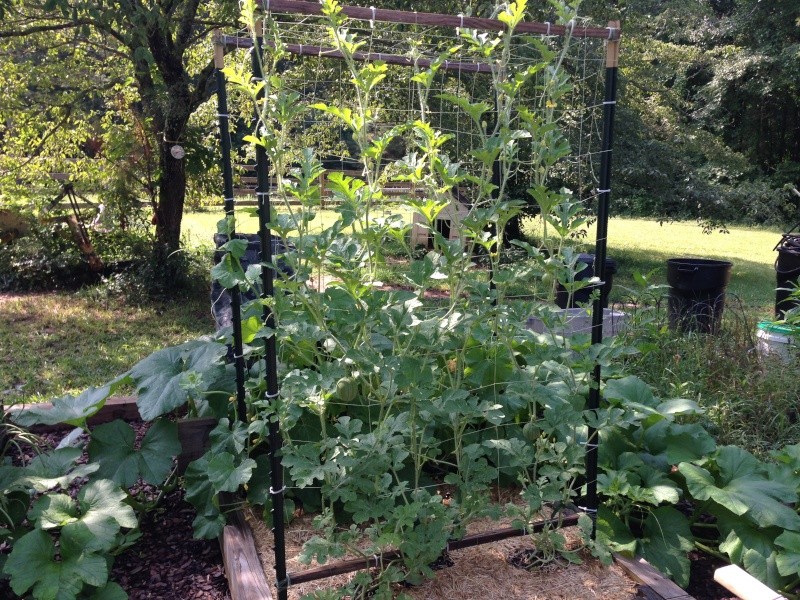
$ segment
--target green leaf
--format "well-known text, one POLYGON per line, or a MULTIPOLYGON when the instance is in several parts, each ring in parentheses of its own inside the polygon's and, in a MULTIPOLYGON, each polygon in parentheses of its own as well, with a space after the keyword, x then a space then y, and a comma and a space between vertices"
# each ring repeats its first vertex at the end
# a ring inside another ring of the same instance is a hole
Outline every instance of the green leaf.
POLYGON ((100 465, 91 463, 79 465, 74 463, 82 454, 82 449, 67 447, 38 455, 32 459, 29 465, 23 469, 23 481, 39 492, 44 492, 59 486, 64 488, 70 485, 76 478, 88 476, 96 471, 100 465))
POLYGON ((195 507, 199 514, 202 509, 212 503, 215 494, 208 477, 208 467, 210 458, 208 452, 198 459, 189 464, 184 474, 185 499, 195 507))
POLYGON ((204 374, 204 382, 212 379, 215 371, 223 368, 222 363, 228 348, 220 343, 202 338, 184 344, 155 352, 134 366, 130 372, 137 387, 138 396, 137 403, 142 419, 150 421, 183 405, 188 399, 187 391, 181 386, 183 373, 192 370, 204 374))
POLYGON ((37 523, 38 527, 45 530, 64 526, 70 523, 77 521, 80 516, 74 501, 71 497, 65 494, 49 494, 41 497, 34 503, 29 514, 29 518, 37 523))
POLYGON ((731 446, 720 448, 716 458, 719 474, 716 478, 706 469, 687 463, 680 463, 679 471, 685 477, 687 488, 694 498, 701 501, 712 500, 722 507, 739 516, 746 514, 753 523, 761 527, 775 526, 795 531, 800 531, 800 517, 785 504, 797 502, 797 494, 793 488, 779 481, 771 481, 763 475, 760 461, 744 450, 731 446))
POLYGON ((235 466, 233 454, 227 453, 220 453, 211 458, 208 465, 208 477, 216 492, 234 492, 242 485, 248 482, 256 465, 254 460, 247 458, 242 461, 238 466, 235 466))
POLYGON ((664 473, 655 470, 651 468, 643 468, 638 471, 642 480, 641 484, 644 489, 643 491, 650 496, 650 502, 656 506, 663 503, 676 504, 680 498, 680 490, 676 484, 664 473))
POLYGON ((221 260, 211 270, 211 277, 223 287, 227 289, 231 289, 241 285, 247 285, 247 278, 244 270, 241 265, 240 261, 231 254, 225 254, 221 260))
POLYGON ((598 510, 597 523, 596 525, 598 541, 603 542, 613 550, 630 557, 634 556, 637 543, 637 540, 621 519, 605 505, 601 504, 598 510))
POLYGON ((451 94, 446 93, 442 94, 439 94, 438 97, 457 106, 465 113, 479 126, 481 125, 481 121, 484 114, 491 109, 491 105, 487 102, 478 102, 472 103, 467 99, 451 94))
POLYGON ((643 537, 640 543, 641 555, 655 567, 670 577, 679 585, 684 588, 688 585, 690 564, 686 553, 694 548, 694 544, 688 521, 685 516, 672 507, 662 507, 654 510, 645 519, 643 537))
POLYGON ((127 494, 110 480, 99 480, 90 482, 82 488, 78 495, 78 504, 83 515, 81 520, 91 528, 93 522, 108 518, 113 519, 119 527, 131 529, 136 528, 138 524, 133 508, 126 503, 127 494))
POLYGON ((255 316, 250 317, 242 320, 241 324, 242 328, 242 340, 245 344, 249 344, 254 340, 257 333, 261 330, 262 324, 261 319, 255 316))
POLYGON ((789 577, 795 577, 800 575, 800 533, 789 531, 785 531, 775 539, 775 544, 784 549, 777 555, 776 564, 778 570, 781 575, 789 577))
POLYGON ((52 408, 45 406, 35 406, 25 409, 14 415, 13 419, 17 424, 27 427, 37 424, 51 425, 66 423, 77 427, 85 425, 86 419, 94 415, 104 406, 107 399, 116 389, 130 381, 127 376, 123 376, 99 388, 90 387, 75 398, 69 394, 53 401, 52 408))
POLYGON ((686 399, 678 398, 662 401, 657 407, 657 411, 661 414, 666 416, 693 415, 703 414, 705 412, 703 408, 699 406, 696 402, 686 399))
POLYGON ((139 451, 139 465, 141 477, 145 482, 157 485, 162 484, 172 470, 173 459, 179 455, 182 449, 178 434, 178 428, 176 423, 162 419, 156 422, 149 428, 142 441, 139 451))
POLYGON ((777 563, 777 549, 775 545, 775 539, 782 531, 776 527, 758 527, 746 519, 721 509, 717 511, 717 526, 720 532, 720 537, 723 541, 718 548, 729 556, 731 563, 741 565, 747 572, 774 589, 782 589, 789 581, 778 572, 777 563))
POLYGON ((226 524, 225 516, 219 510, 214 507, 210 507, 207 513, 198 514, 193 521, 193 532, 195 537, 201 539, 211 539, 219 537, 223 530, 226 524))
POLYGON ((162 484, 171 471, 174 457, 181 452, 176 423, 160 419, 149 428, 142 441, 140 449, 135 449, 135 432, 129 425, 119 420, 96 427, 92 433, 92 439, 88 447, 89 459, 101 465, 97 472, 98 477, 112 480, 123 487, 131 487, 140 477, 145 481, 154 485, 162 484))
POLYGON ((604 397, 608 400, 619 400, 626 403, 637 404, 653 408, 658 405, 650 387, 646 383, 636 376, 629 376, 619 379, 613 379, 608 381, 603 392, 604 397))
POLYGON ((87 600, 128 600, 128 594, 115 582, 107 582, 106 585, 101 587, 94 591, 91 595, 87 597, 87 600))
POLYGON ((49 534, 42 530, 36 528, 16 541, 5 565, 5 572, 10 575, 12 591, 21 596, 31 589, 34 598, 38 600, 75 600, 85 584, 99 587, 105 584, 108 578, 108 564, 103 556, 86 552, 76 555, 62 555, 60 560, 56 558, 55 546, 49 534))
POLYGON ((665 419, 661 419, 646 429, 643 438, 648 451, 655 456, 665 454, 670 465, 696 460, 714 452, 716 444, 713 438, 702 425, 696 423, 686 424, 677 424, 665 419))
POLYGON ((138 461, 137 453, 134 447, 135 441, 135 433, 132 427, 120 419, 109 423, 97 426, 92 432, 88 450, 90 460, 97 463, 99 467, 97 474, 100 478, 112 480, 116 483, 125 487, 131 487, 138 478, 138 461))

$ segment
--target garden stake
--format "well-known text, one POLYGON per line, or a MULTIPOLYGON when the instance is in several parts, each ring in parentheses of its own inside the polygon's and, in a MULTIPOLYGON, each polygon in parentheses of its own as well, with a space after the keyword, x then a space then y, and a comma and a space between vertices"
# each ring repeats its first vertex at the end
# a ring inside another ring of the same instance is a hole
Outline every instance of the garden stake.
MULTIPOLYGON (((214 40, 214 58, 216 73, 218 115, 222 157, 224 208, 229 227, 228 234, 228 240, 233 239, 235 234, 235 204, 233 188, 233 178, 231 160, 231 143, 229 131, 229 117, 228 113, 226 81, 223 71, 224 65, 224 49, 219 40, 219 31, 217 31, 214 40)), ((238 417, 242 422, 246 422, 245 387, 245 367, 243 353, 243 344, 241 320, 241 292, 238 285, 228 291, 231 301, 233 336, 233 350, 236 373, 236 401, 238 417)))
MULTIPOLYGON (((269 492, 271 497, 276 577, 279 600, 286 600, 288 596, 288 582, 286 572, 284 506, 284 496, 285 490, 280 453, 282 440, 276 411, 273 407, 274 418, 269 418, 268 432, 270 469, 270 485, 269 492)), ((269 224, 271 209, 269 190, 270 183, 269 172, 269 163, 265 148, 259 145, 256 149, 257 195, 262 272, 262 299, 274 297, 274 271, 272 251, 272 236, 269 224)), ((277 354, 274 313, 266 302, 263 311, 264 326, 272 332, 265 340, 266 399, 275 406, 279 396, 277 369, 277 354)), ((262 60, 263 38, 263 23, 259 22, 256 26, 255 46, 252 55, 253 77, 262 81, 264 76, 262 60)), ((259 94, 264 94, 263 87, 259 94)))
MULTIPOLYGON (((600 182, 597 215, 597 226, 594 271, 600 281, 605 281, 606 261, 611 175, 611 156, 613 140, 613 127, 616 99, 616 90, 619 43, 618 39, 609 39, 606 49, 605 91, 603 105, 603 127, 601 153, 600 182)), ((589 425, 587 433, 586 460, 587 493, 585 510, 593 520, 592 538, 596 536, 596 521, 598 505, 597 488, 598 454, 598 431, 589 425)), ((592 314, 592 344, 602 343, 602 333, 603 316, 602 293, 594 299, 592 314)), ((595 411, 599 408, 600 399, 601 368, 598 362, 594 367, 588 402, 588 410, 595 411)), ((621 27, 619 21, 610 21, 608 28, 610 36, 621 27)))

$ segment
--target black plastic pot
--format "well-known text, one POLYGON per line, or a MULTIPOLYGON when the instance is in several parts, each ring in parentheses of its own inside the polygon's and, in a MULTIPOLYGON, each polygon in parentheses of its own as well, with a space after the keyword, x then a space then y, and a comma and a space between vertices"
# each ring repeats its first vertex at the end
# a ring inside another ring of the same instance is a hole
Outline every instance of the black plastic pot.
POLYGON ((779 319, 783 318, 786 311, 800 305, 800 301, 788 298, 800 275, 800 234, 787 233, 783 235, 781 240, 775 248, 778 254, 775 264, 776 284, 775 316, 779 319))
POLYGON ((731 262, 719 260, 684 258, 667 259, 667 281, 670 286, 668 308, 669 324, 671 329, 681 331, 691 331, 716 334, 720 325, 732 266, 731 262))
MULTIPOLYGON (((216 281, 212 281, 211 300, 212 312, 218 329, 232 325, 232 315, 230 294, 216 281)), ((260 255, 261 245, 259 234, 235 234, 234 238, 247 240, 248 246, 244 256, 240 260, 241 267, 246 271, 249 265, 261 263, 260 255)), ((214 254, 214 265, 218 264, 226 253, 218 249, 229 240, 226 234, 214 234, 214 242, 217 249, 214 254)), ((283 254, 293 249, 292 245, 287 246, 281 239, 272 237, 272 255, 283 254)), ((290 277, 293 275, 293 270, 280 259, 276 262, 279 270, 290 277)), ((252 290, 242 295, 242 303, 255 299, 256 295, 252 290)))
MULTIPOLYGON (((601 302, 602 308, 608 308, 608 297, 613 285, 613 276, 617 271, 618 266, 616 261, 608 258, 605 261, 605 281, 601 284, 587 286, 578 290, 573 293, 571 303, 568 291, 559 283, 556 290, 556 296, 555 301, 558 306, 563 309, 568 308, 574 308, 585 303, 589 302, 592 292, 600 286, 601 302)), ((594 276, 594 270, 595 254, 579 254, 579 262, 587 265, 575 274, 575 281, 580 281, 587 280, 594 276)))

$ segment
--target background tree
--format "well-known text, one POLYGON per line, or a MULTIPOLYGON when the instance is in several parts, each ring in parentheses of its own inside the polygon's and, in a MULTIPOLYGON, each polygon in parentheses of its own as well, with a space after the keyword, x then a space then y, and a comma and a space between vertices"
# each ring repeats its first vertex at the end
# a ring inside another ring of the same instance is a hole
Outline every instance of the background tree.
POLYGON ((30 167, 40 157, 78 158, 88 152, 80 146, 92 138, 92 129, 98 127, 102 115, 112 111, 118 123, 126 118, 115 100, 134 90, 135 96, 127 99, 128 119, 145 136, 154 158, 152 183, 155 231, 159 254, 164 258, 179 248, 182 215, 186 197, 187 159, 171 155, 173 145, 191 146, 190 117, 213 93, 210 32, 216 27, 235 23, 235 2, 202 3, 197 0, 169 0, 162 2, 131 0, 110 4, 94 0, 21 1, 8 6, 0 34, 5 51, 14 54, 13 66, 4 61, 5 80, 13 82, 15 106, 5 106, 3 138, 5 156, 17 156, 16 172, 7 166, 4 172, 14 178, 24 177, 23 167, 30 167))

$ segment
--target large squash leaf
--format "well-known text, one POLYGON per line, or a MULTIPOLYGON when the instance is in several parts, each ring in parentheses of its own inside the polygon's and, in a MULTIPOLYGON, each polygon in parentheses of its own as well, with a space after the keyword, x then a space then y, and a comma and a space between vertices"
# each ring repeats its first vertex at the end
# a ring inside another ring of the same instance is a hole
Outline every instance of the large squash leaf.
POLYGON ((780 574, 777 563, 778 553, 774 542, 782 530, 776 527, 759 527, 746 520, 720 508, 717 512, 717 526, 720 532, 720 537, 723 541, 719 547, 720 551, 725 552, 732 563, 740 565, 749 573, 773 589, 781 589, 791 581, 780 574))
MULTIPOLYGON (((694 498, 701 501, 711 500, 718 505, 736 515, 746 515, 758 527, 775 526, 794 531, 800 531, 800 516, 786 504, 797 502, 796 490, 780 481, 769 480, 761 462, 749 453, 739 447, 727 446, 719 449, 716 461, 719 470, 716 476, 705 469, 689 463, 680 463, 679 472, 685 477, 687 488, 694 498)), ((715 513, 713 503, 708 511, 715 513)))
POLYGON ((685 588, 689 584, 690 566, 687 553, 695 547, 687 518, 674 508, 667 506, 653 510, 644 521, 644 534, 640 542, 640 550, 643 557, 655 567, 670 577, 680 586, 685 588))
POLYGON ((90 460, 99 464, 97 477, 111 480, 123 487, 130 487, 141 477, 145 482, 157 485, 162 484, 172 469, 173 457, 177 456, 181 450, 175 423, 160 419, 149 428, 142 441, 139 450, 135 446, 135 433, 132 427, 120 420, 98 426, 92 431, 92 439, 88 446, 90 460))
POLYGON ((83 454, 80 448, 67 447, 38 455, 32 459, 29 465, 23 469, 23 476, 22 481, 32 487, 38 492, 45 492, 57 486, 64 488, 68 486, 71 482, 80 477, 85 477, 98 470, 98 465, 92 463, 76 465, 76 460, 83 454))
POLYGON ((188 394, 185 388, 185 374, 191 372, 204 374, 204 379, 213 379, 216 371, 223 369, 223 358, 227 353, 227 346, 203 337, 177 346, 155 352, 134 366, 130 372, 137 387, 138 396, 137 403, 141 417, 145 420, 150 421, 183 405, 188 400, 188 394))
POLYGON ((790 531, 785 531, 775 539, 775 543, 782 548, 776 559, 776 566, 781 575, 789 577, 797 577, 800 573, 800 534, 790 531))
POLYGON ((39 529, 34 529, 16 541, 5 565, 5 570, 11 577, 11 586, 16 595, 23 596, 29 589, 37 600, 75 600, 85 584, 93 586, 101 586, 106 583, 108 576, 108 565, 106 559, 101 555, 88 552, 77 552, 69 545, 60 548, 60 557, 56 557, 56 550, 49 533, 39 529))
POLYGON ((109 396, 122 385, 131 382, 126 374, 99 388, 90 387, 78 396, 66 395, 53 401, 52 406, 46 405, 36 405, 25 409, 13 415, 13 420, 18 424, 25 427, 29 427, 36 424, 53 425, 61 423, 66 423, 78 427, 84 427, 87 419, 97 413, 104 405, 109 396))

